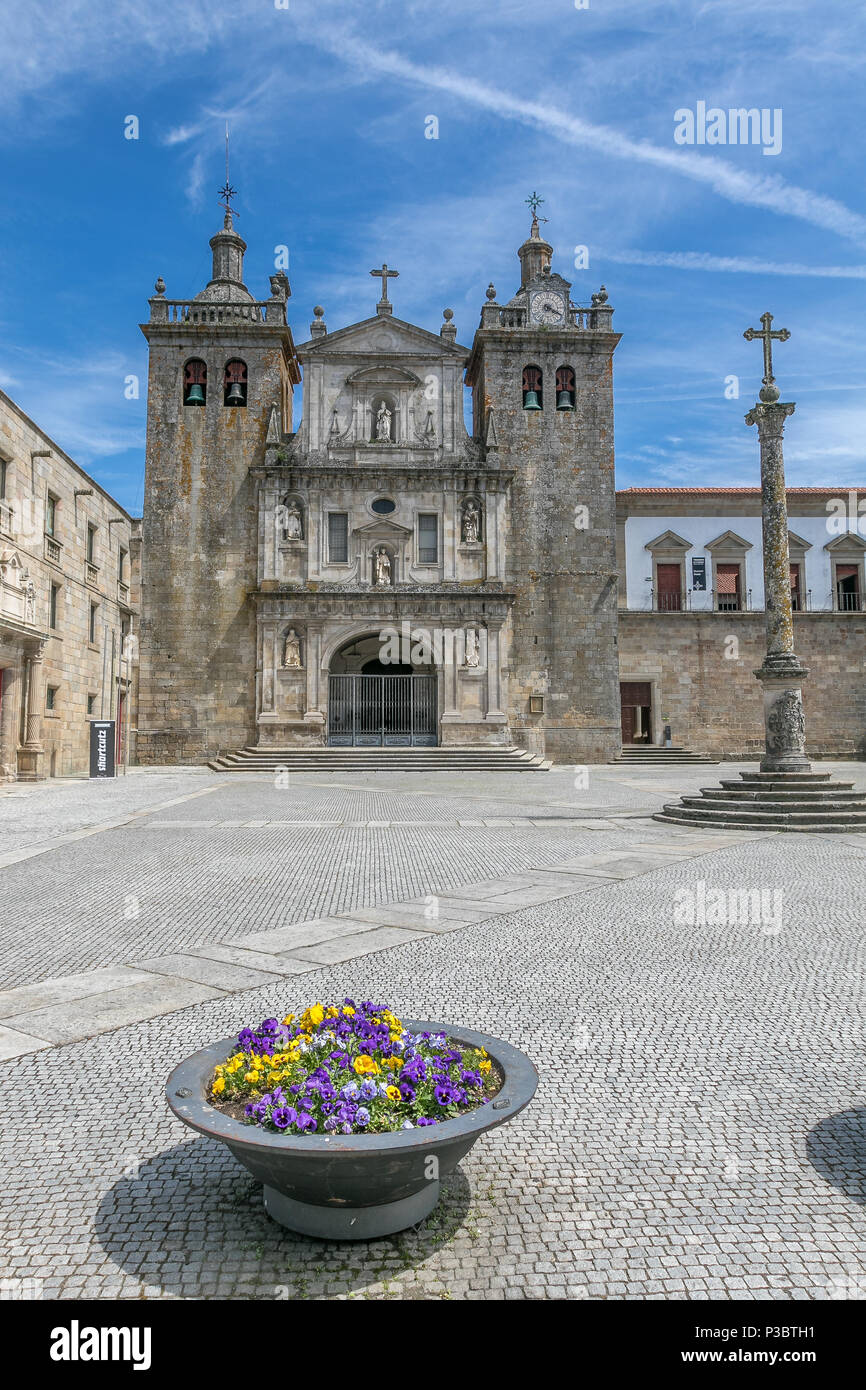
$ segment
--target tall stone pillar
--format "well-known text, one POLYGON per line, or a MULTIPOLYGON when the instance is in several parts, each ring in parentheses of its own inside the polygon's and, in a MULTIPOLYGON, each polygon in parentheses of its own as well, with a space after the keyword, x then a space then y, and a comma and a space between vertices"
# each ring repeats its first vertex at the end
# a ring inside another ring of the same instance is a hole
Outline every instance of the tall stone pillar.
MULTIPOLYGON (((805 755, 805 728, 801 684, 808 672, 794 653, 787 512, 783 457, 784 421, 795 412, 794 403, 781 403, 769 361, 759 401, 745 418, 747 424, 758 426, 761 468, 763 557, 765 604, 766 651, 763 665, 754 674, 762 682, 765 730, 765 754, 759 767, 763 773, 810 772, 810 765, 805 755)), ((788 336, 785 330, 769 334, 770 315, 764 315, 766 338, 788 336)))
POLYGON ((43 779, 44 747, 42 743, 42 719, 44 699, 44 642, 39 642, 25 655, 25 688, 26 712, 24 734, 24 743, 18 754, 19 780, 34 781, 43 779))

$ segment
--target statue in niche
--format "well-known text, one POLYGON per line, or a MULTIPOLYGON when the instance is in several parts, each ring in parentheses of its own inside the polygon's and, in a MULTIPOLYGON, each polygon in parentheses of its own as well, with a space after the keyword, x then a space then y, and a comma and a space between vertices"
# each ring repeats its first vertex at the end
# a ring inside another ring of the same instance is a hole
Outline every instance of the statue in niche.
POLYGON ((290 669, 300 669, 302 664, 300 639, 292 627, 285 637, 283 660, 283 667, 290 669))
POLYGON ((384 547, 380 546, 374 560, 374 579, 376 586, 383 587, 391 585, 391 563, 389 555, 384 547))
POLYGON ((25 592, 25 621, 29 623, 35 623, 35 587, 33 581, 28 578, 26 583, 25 592))
POLYGON ((467 667, 473 667, 477 668, 479 665, 479 649, 478 632, 474 629, 467 629, 465 641, 465 663, 467 667))
POLYGON ((379 405, 376 420, 376 440, 382 442, 391 442, 391 431, 392 413, 383 399, 379 405))
POLYGON ((284 536, 287 541, 303 540, 303 529, 301 512, 296 502, 290 501, 284 506, 284 536))
POLYGON ((480 533, 480 510, 474 501, 470 500, 464 509, 463 518, 463 542, 468 543, 478 542, 480 533))

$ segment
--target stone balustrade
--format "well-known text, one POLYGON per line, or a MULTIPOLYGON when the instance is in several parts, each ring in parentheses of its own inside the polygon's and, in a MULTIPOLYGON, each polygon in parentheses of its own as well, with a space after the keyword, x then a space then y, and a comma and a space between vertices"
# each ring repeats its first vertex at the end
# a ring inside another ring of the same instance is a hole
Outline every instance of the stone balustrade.
POLYGON ((188 300, 168 300, 159 295, 150 299, 151 322, 181 326, 234 324, 239 322, 277 324, 286 324, 285 301, 277 298, 258 302, 212 302, 188 300))

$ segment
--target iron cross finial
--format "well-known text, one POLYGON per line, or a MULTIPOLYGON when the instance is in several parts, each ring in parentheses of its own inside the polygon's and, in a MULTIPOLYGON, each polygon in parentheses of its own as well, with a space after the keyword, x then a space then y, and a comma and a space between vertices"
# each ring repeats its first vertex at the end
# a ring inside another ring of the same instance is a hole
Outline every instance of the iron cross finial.
POLYGON ((533 216, 537 218, 538 208, 545 200, 537 194, 534 190, 533 193, 524 201, 530 206, 533 216))
POLYGON ((766 403, 778 400, 780 394, 775 382, 772 359, 772 340, 787 341, 791 335, 788 329, 775 330, 771 328, 773 317, 768 311, 761 316, 762 329, 747 328, 743 335, 746 340, 762 339, 763 348, 764 368, 763 384, 760 396, 766 403))
POLYGON ((231 219, 233 215, 238 215, 231 205, 231 199, 237 195, 237 190, 230 185, 229 174, 229 132, 228 123, 226 123, 225 138, 225 168, 226 174, 224 186, 219 190, 219 201, 225 210, 226 218, 231 219))

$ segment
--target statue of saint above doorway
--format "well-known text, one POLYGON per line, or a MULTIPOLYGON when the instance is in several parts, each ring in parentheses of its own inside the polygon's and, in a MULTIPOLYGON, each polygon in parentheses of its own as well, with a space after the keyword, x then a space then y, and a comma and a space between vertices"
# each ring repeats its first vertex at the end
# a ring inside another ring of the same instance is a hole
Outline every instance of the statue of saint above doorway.
POLYGON ((391 430, 392 418, 392 413, 383 399, 379 405, 376 420, 376 438, 378 442, 391 442, 392 436, 391 430))
POLYGON ((384 547, 380 546, 374 560, 374 581, 376 586, 381 587, 391 586, 391 563, 389 555, 384 547))
POLYGON ((283 668, 298 669, 302 667, 300 640, 292 627, 285 638, 283 658, 283 668))

